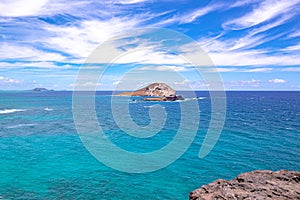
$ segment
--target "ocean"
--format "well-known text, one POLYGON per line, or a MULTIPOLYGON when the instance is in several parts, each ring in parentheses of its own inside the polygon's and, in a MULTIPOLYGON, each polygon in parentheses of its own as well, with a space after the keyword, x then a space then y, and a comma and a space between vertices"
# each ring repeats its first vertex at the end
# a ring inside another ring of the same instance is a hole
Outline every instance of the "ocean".
MULTIPOLYGON (((75 127, 72 110, 72 91, 50 91, 44 92, 22 91, 0 91, 0 199, 123 199, 188 199, 189 192, 217 179, 231 179, 244 172, 261 169, 276 170, 284 169, 300 171, 300 92, 284 91, 234 91, 226 92, 227 108, 225 124, 219 139, 211 152, 205 158, 199 158, 198 154, 208 128, 211 117, 211 103, 209 93, 205 91, 196 92, 198 99, 189 99, 198 103, 200 110, 199 115, 200 121, 196 137, 183 155, 168 166, 152 172, 144 173, 129 173, 110 168, 95 158, 85 147, 78 134, 75 127)), ((130 115, 121 117, 129 117, 140 126, 144 126, 150 123, 149 109, 157 104, 164 108, 167 114, 165 126, 155 136, 144 138, 136 138, 125 133, 118 126, 111 113, 111 92, 96 92, 95 99, 95 108, 99 125, 111 142, 123 149, 137 153, 145 153, 161 149, 173 139, 179 127, 180 119, 180 102, 146 102, 135 99, 125 105, 120 96, 119 106, 129 106, 130 115)))

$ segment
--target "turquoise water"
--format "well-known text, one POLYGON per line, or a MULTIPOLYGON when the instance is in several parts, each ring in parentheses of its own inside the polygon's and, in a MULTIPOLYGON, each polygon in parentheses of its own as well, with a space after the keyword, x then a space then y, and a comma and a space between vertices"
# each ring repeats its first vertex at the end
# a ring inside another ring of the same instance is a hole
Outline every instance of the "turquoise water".
MULTIPOLYGON (((209 155, 202 159, 197 157, 210 120, 210 100, 208 92, 197 92, 197 96, 204 97, 197 100, 200 107, 200 128, 193 143, 180 159, 167 167, 157 171, 143 174, 136 174, 121 172, 107 167, 94 158, 83 145, 76 131, 72 114, 72 92, 14 92, 0 92, 0 199, 188 199, 189 192, 201 186, 219 178, 230 179, 244 172, 259 169, 277 170, 281 169, 296 170, 300 171, 300 92, 227 92, 227 114, 224 129, 218 142, 209 155)), ((110 113, 110 99, 109 92, 98 92, 96 96, 96 109, 99 123, 112 142, 125 149, 135 152, 147 152, 159 149, 172 140, 178 128, 180 110, 177 102, 160 102, 167 112, 172 114, 168 115, 166 126, 158 135, 148 139, 132 138, 119 130, 110 113)), ((138 125, 145 125, 149 123, 148 111, 150 106, 159 102, 138 102, 129 105, 131 117, 138 125)))

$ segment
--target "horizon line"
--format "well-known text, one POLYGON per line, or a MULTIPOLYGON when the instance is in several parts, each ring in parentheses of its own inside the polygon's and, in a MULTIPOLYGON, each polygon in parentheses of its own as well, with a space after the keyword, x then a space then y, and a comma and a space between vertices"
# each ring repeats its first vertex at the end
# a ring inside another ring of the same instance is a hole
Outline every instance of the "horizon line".
MULTIPOLYGON (((236 89, 218 90, 208 90, 200 89, 197 89, 193 90, 178 90, 175 92, 183 92, 198 91, 202 91, 206 92, 215 91, 219 92, 222 91, 228 92, 229 91, 238 91, 242 92, 244 91, 251 92, 251 91, 255 92, 262 91, 260 92, 267 91, 288 92, 300 92, 300 89, 294 89, 296 90, 290 89, 283 90, 281 89, 260 89, 256 90, 248 89, 236 89)), ((74 90, 58 89, 60 90, 49 89, 45 91, 33 91, 33 89, 12 89, 8 90, 4 89, 0 89, 0 91, 30 91, 39 93, 44 92, 58 92, 62 91, 73 92, 75 91, 80 92, 111 92, 115 91, 120 92, 126 92, 135 91, 133 90, 74 90)))

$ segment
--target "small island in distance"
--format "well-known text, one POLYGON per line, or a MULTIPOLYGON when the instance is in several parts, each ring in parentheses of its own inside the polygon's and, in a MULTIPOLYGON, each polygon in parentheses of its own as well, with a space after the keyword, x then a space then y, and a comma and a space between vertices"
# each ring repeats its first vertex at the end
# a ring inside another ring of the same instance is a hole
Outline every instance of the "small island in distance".
POLYGON ((130 92, 124 92, 116 95, 119 96, 143 96, 148 98, 144 98, 143 100, 148 101, 169 101, 184 100, 184 98, 180 95, 176 95, 176 91, 166 84, 164 83, 153 83, 151 84, 138 90, 130 92))
POLYGON ((32 91, 37 92, 50 91, 55 91, 53 90, 49 90, 45 88, 35 88, 33 89, 32 90, 32 91))

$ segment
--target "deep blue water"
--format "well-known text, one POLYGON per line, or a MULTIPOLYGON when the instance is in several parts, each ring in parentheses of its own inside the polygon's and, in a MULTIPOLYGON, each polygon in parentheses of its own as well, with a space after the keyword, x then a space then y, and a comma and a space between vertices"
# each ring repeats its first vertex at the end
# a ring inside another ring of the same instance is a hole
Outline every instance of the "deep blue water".
MULTIPOLYGON (((284 169, 300 171, 300 92, 227 92, 227 109, 225 125, 217 144, 207 157, 201 159, 197 156, 208 127, 211 115, 209 92, 197 92, 197 96, 204 97, 198 100, 200 108, 200 126, 193 143, 180 159, 167 167, 157 171, 143 174, 137 174, 121 172, 107 167, 94 158, 83 145, 76 131, 72 113, 72 92, 27 92, 1 91, 0 99, 0 199, 188 199, 189 192, 218 178, 231 179, 243 172, 259 169, 279 170, 284 169)), ((168 113, 166 125, 160 133, 150 138, 142 139, 129 136, 120 131, 110 112, 110 92, 98 92, 96 96, 96 110, 100 125, 110 140, 117 145, 132 152, 147 152, 160 149, 171 141, 178 129, 180 110, 177 102, 142 102, 138 101, 129 105, 132 119, 139 125, 147 125, 150 119, 148 113, 150 105, 161 104, 168 113)))

